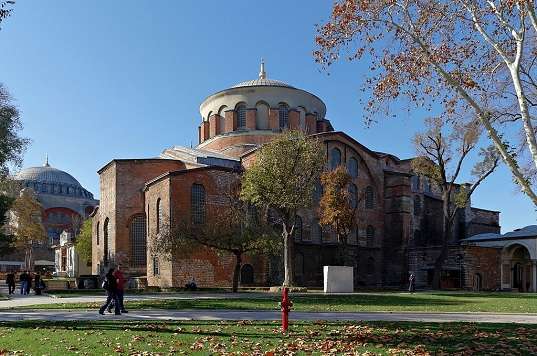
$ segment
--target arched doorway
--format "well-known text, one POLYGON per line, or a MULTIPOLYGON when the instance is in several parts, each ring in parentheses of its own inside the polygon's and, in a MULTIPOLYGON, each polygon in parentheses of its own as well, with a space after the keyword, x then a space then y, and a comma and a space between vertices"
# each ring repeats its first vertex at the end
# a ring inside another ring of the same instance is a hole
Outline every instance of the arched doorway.
POLYGON ((504 258, 506 258, 504 263, 508 263, 506 267, 510 267, 510 271, 504 271, 504 278, 506 274, 510 279, 510 288, 522 292, 527 292, 533 289, 532 286, 533 275, 531 257, 528 248, 521 244, 517 243, 507 247, 504 251, 504 258))
POLYGON ((477 273, 474 275, 473 286, 473 290, 476 291, 481 291, 482 289, 482 279, 481 274, 477 273))
POLYGON ((242 266, 241 271, 241 284, 247 285, 248 284, 253 284, 254 282, 254 270, 251 264, 246 264, 242 266))
POLYGON ((513 269, 512 286, 514 289, 523 290, 523 273, 524 269, 520 262, 518 262, 514 264, 513 269))

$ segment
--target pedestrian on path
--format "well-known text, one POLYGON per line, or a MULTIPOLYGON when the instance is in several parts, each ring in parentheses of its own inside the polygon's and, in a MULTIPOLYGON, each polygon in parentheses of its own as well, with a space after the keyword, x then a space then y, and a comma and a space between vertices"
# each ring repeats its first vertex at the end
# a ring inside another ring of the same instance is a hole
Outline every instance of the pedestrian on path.
POLYGON ((409 289, 408 289, 410 293, 414 293, 415 291, 415 275, 412 273, 410 273, 409 280, 409 289))
POLYGON ((28 273, 27 280, 26 289, 26 293, 24 294, 29 295, 30 293, 30 289, 31 291, 33 278, 31 274, 32 273, 28 273))
POLYGON ((20 294, 23 295, 27 294, 27 293, 28 275, 26 271, 23 271, 19 277, 20 285, 20 294))
POLYGON ((41 277, 39 273, 38 272, 35 276, 34 283, 34 287, 35 295, 41 295, 42 286, 43 282, 42 283, 41 277))
MULTIPOLYGON (((122 272, 121 273, 121 268, 119 264, 113 274, 116 280, 117 284, 117 289, 116 291, 117 295, 117 299, 119 303, 119 306, 121 313, 128 313, 124 306, 124 288, 126 280, 122 272)), ((115 307, 115 301, 114 303, 108 306, 108 312, 111 313, 112 307, 115 307)))
POLYGON ((117 293, 117 283, 116 279, 114 275, 114 270, 115 269, 111 268, 106 275, 103 283, 103 287, 107 292, 107 299, 105 303, 101 307, 99 310, 99 314, 104 315, 104 311, 109 307, 113 301, 116 315, 121 315, 117 293))
POLYGON ((6 283, 8 287, 8 294, 13 294, 15 290, 15 276, 13 272, 9 272, 6 277, 6 283))

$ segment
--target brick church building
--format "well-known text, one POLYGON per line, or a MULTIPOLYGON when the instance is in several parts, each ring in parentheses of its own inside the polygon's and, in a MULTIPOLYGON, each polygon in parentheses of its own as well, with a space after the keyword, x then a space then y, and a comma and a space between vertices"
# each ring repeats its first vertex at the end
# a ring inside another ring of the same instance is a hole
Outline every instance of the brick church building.
MULTIPOLYGON (((93 212, 93 274, 100 274, 121 256, 130 276, 147 276, 148 286, 180 287, 193 278, 201 287, 230 286, 234 259, 206 249, 201 249, 171 258, 152 253, 151 244, 161 227, 185 216, 203 224, 222 203, 222 193, 255 158, 258 148, 285 130, 300 130, 320 140, 326 151, 326 170, 345 164, 353 180, 350 190, 360 197, 355 228, 349 242, 355 262, 355 286, 398 287, 406 284, 409 272, 416 273, 418 286, 428 286, 431 282, 434 260, 439 251, 441 224, 441 201, 433 186, 424 178, 413 175, 409 159, 404 160, 388 153, 372 151, 343 132, 336 131, 326 116, 326 107, 322 100, 313 94, 280 81, 267 79, 263 63, 258 78, 238 84, 207 97, 200 106, 199 144, 194 148, 177 146, 166 149, 156 158, 114 159, 100 169, 100 207, 93 212)), ((336 257, 336 239, 333 233, 322 228, 319 223, 318 207, 299 213, 295 237, 295 280, 297 284, 311 287, 322 285, 322 266, 332 264, 336 257)), ((459 257, 464 254, 459 240, 481 233, 499 234, 499 212, 468 207, 459 212, 453 233, 451 252, 443 273, 443 285, 456 287, 463 283, 459 257)), ((279 257, 249 256, 242 267, 241 280, 242 285, 276 285, 282 281, 282 263, 279 257)), ((321 193, 318 189, 314 200, 318 203, 321 193)))

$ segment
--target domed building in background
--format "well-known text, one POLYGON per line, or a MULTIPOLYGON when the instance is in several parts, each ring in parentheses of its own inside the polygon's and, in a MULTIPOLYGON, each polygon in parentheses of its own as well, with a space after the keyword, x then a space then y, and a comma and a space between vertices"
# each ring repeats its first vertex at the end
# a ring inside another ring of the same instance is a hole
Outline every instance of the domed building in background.
POLYGON ((93 194, 83 187, 73 176, 66 172, 50 166, 47 159, 44 165, 40 167, 30 167, 22 170, 13 178, 17 181, 19 181, 22 187, 32 188, 36 194, 38 200, 44 209, 43 216, 43 221, 49 240, 49 244, 52 245, 59 242, 60 234, 65 230, 70 232, 73 228, 73 224, 78 224, 89 216, 93 210, 98 204, 98 200, 95 200, 93 194))
MULTIPOLYGON (((99 202, 95 200, 93 194, 83 187, 73 176, 66 172, 50 166, 47 158, 45 165, 38 167, 31 167, 23 169, 12 178, 20 184, 21 189, 29 188, 34 191, 37 199, 42 207, 42 221, 49 240, 45 245, 36 247, 36 266, 45 266, 49 268, 54 268, 54 252, 53 248, 60 245, 60 236, 64 231, 71 234, 80 228, 83 221, 88 218, 99 202)), ((24 257, 19 258, 18 251, 9 256, 2 256, 0 264, 10 265, 16 268, 18 265, 23 266, 24 257)), ((56 269, 62 270, 61 259, 56 264, 56 269)))
MULTIPOLYGON (((100 178, 100 207, 93 212, 92 271, 98 275, 115 263, 121 263, 130 276, 146 277, 148 285, 162 287, 182 287, 193 278, 200 287, 229 287, 234 266, 233 257, 202 248, 168 258, 151 248, 164 227, 172 226, 184 218, 196 224, 211 223, 211 213, 223 208, 228 189, 255 160, 260 147, 287 130, 298 130, 319 140, 324 147, 327 171, 343 164, 353 178, 349 188, 357 210, 355 226, 348 240, 350 253, 353 257, 355 286, 390 287, 406 285, 409 271, 415 272, 418 287, 430 285, 434 261, 440 250, 442 200, 428 179, 414 175, 411 169, 411 159, 402 160, 391 154, 371 150, 343 132, 335 131, 326 116, 326 104, 316 95, 286 83, 268 78, 263 62, 257 79, 241 82, 207 97, 201 104, 197 146, 193 148, 178 146, 167 148, 156 158, 114 159, 98 171, 100 178)), ((320 287, 323 282, 323 266, 335 264, 337 256, 337 239, 333 231, 322 227, 319 222, 319 202, 322 190, 319 184, 314 197, 316 207, 297 212, 294 240, 294 280, 298 285, 320 287)), ((457 215, 450 254, 464 254, 458 241, 478 233, 500 233, 499 212, 468 207, 457 215)), ((282 259, 265 256, 245 256, 240 277, 242 285, 270 286, 279 284, 282 279, 282 259)), ((444 282, 446 286, 468 284, 460 272, 460 265, 451 255, 444 267, 444 282)), ((497 281, 490 279, 486 288, 493 288, 497 281)))

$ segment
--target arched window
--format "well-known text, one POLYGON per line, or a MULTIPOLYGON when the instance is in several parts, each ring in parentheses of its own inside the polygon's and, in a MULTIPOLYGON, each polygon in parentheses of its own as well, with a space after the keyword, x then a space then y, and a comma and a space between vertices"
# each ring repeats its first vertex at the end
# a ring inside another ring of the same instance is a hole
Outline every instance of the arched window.
POLYGON ((421 213, 421 207, 422 209, 421 202, 421 197, 418 195, 417 194, 414 198, 414 215, 420 215, 421 213))
POLYGON ((374 198, 374 192, 373 187, 369 186, 368 186, 365 191, 365 208, 368 209, 373 209, 375 205, 374 198))
POLYGON ((99 245, 100 241, 100 222, 97 222, 96 229, 96 244, 99 245))
POLYGON ((146 267, 146 222, 144 214, 139 214, 134 217, 131 221, 130 226, 130 231, 129 231, 131 246, 131 262, 133 267, 146 267))
POLYGON ((204 223, 205 219, 205 212, 206 196, 204 186, 200 184, 193 184, 191 190, 191 206, 192 222, 195 224, 200 224, 204 223))
POLYGON ((237 117, 237 124, 238 128, 246 128, 246 105, 244 104, 240 104, 236 107, 237 117))
POLYGON ((350 204, 352 209, 355 209, 357 206, 358 202, 357 189, 356 185, 351 183, 348 188, 349 194, 349 198, 350 204))
POLYGON ((341 152, 338 148, 334 148, 331 150, 330 159, 330 169, 334 169, 341 164, 341 152))
POLYGON ((358 161, 354 158, 350 158, 348 162, 348 172, 349 174, 353 179, 358 177, 358 161))
POLYGON ((303 222, 301 217, 300 216, 296 216, 295 218, 295 222, 294 233, 295 240, 300 241, 302 240, 303 228, 303 222))
POLYGON ((279 127, 282 128, 287 128, 288 126, 288 113, 289 109, 288 105, 284 103, 280 103, 279 106, 279 127))
POLYGON ((241 267, 241 271, 240 278, 241 284, 253 284, 254 282, 254 270, 251 264, 245 264, 241 267))
POLYGON ((106 265, 108 262, 110 249, 109 251, 109 230, 108 232, 109 226, 109 220, 110 219, 106 218, 103 225, 103 246, 104 252, 103 256, 104 262, 106 265))
POLYGON ((156 218, 157 216, 156 225, 156 232, 159 233, 161 229, 162 225, 163 217, 162 215, 161 200, 162 199, 158 198, 156 204, 156 218))
POLYGON ((373 226, 369 225, 368 225, 366 229, 366 237, 367 241, 366 242, 369 247, 373 246, 374 242, 375 234, 375 230, 373 226))

